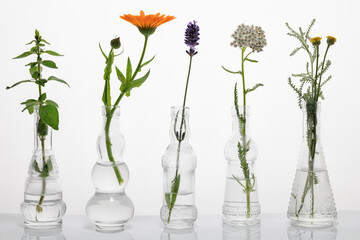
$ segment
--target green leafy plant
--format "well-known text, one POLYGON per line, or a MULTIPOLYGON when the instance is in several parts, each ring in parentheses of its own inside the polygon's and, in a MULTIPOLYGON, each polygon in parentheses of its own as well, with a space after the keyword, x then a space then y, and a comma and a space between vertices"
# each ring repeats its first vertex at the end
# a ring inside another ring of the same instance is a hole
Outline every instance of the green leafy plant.
POLYGON ((242 180, 233 175, 234 180, 239 183, 246 195, 246 201, 247 205, 246 212, 246 217, 251 218, 251 200, 250 198, 251 192, 255 191, 255 183, 256 179, 254 173, 250 173, 250 168, 247 159, 247 153, 249 152, 251 139, 247 140, 246 131, 246 95, 264 85, 261 83, 257 83, 251 88, 246 88, 245 75, 245 70, 244 66, 245 62, 257 63, 259 61, 248 58, 253 52, 260 52, 267 45, 264 32, 259 26, 250 26, 242 24, 235 31, 232 35, 234 39, 230 46, 239 47, 241 50, 241 70, 237 71, 232 71, 222 66, 225 71, 232 74, 237 74, 241 75, 242 80, 243 112, 240 112, 238 102, 238 94, 237 83, 235 83, 234 90, 234 103, 239 126, 239 132, 241 141, 238 142, 237 146, 238 152, 238 156, 240 163, 240 167, 242 170, 245 182, 241 183, 242 180), (246 52, 247 48, 251 48, 252 51, 246 52))
POLYGON ((58 105, 54 100, 47 99, 47 94, 42 90, 48 82, 56 81, 69 86, 65 81, 57 77, 53 76, 46 78, 43 75, 43 67, 57 69, 57 65, 51 60, 43 60, 43 55, 60 56, 64 56, 54 51, 45 49, 46 45, 51 45, 46 40, 42 38, 38 30, 35 30, 35 39, 25 45, 32 45, 29 51, 26 51, 13 59, 19 59, 32 56, 36 56, 36 60, 24 65, 30 68, 29 69, 31 79, 19 81, 11 86, 6 87, 6 89, 10 89, 21 84, 28 83, 33 83, 37 85, 39 95, 37 99, 28 99, 21 103, 24 107, 23 111, 27 110, 29 114, 33 114, 35 109, 38 109, 39 118, 36 126, 37 133, 41 143, 42 153, 42 166, 41 168, 35 160, 33 163, 33 167, 42 179, 42 189, 41 196, 36 208, 37 212, 42 212, 42 204, 44 200, 46 191, 46 177, 48 177, 53 168, 50 158, 46 160, 45 151, 45 140, 48 134, 48 126, 58 131, 59 127, 59 120, 58 105))
POLYGON ((301 110, 304 106, 307 114, 306 121, 306 132, 307 144, 309 152, 308 161, 308 176, 305 185, 300 204, 296 211, 295 215, 298 217, 303 208, 306 196, 310 193, 311 203, 311 216, 314 217, 314 186, 319 183, 314 170, 314 165, 316 152, 317 136, 317 105, 320 99, 324 99, 323 90, 323 86, 328 83, 332 76, 331 75, 325 78, 325 74, 331 65, 331 61, 326 59, 330 46, 334 45, 337 39, 331 36, 327 36, 327 46, 322 61, 319 61, 320 57, 320 53, 321 37, 310 37, 310 32, 315 23, 315 19, 313 19, 305 32, 300 26, 299 31, 295 31, 287 22, 286 25, 289 31, 287 34, 299 41, 300 47, 295 48, 289 56, 293 56, 301 50, 305 51, 309 58, 310 59, 306 63, 305 73, 292 74, 292 77, 299 79, 299 83, 298 87, 289 76, 288 83, 297 95, 298 101, 298 105, 301 110))

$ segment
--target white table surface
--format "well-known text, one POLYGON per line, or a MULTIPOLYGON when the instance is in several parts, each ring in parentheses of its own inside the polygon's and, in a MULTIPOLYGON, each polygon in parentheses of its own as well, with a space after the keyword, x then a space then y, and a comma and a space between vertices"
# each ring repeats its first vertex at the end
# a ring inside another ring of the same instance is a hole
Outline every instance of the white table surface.
POLYGON ((329 228, 315 229, 292 227, 284 214, 262 214, 261 226, 255 226, 248 228, 230 228, 222 225, 221 216, 200 216, 196 222, 194 229, 186 231, 170 232, 164 230, 161 222, 159 216, 136 216, 125 226, 125 231, 116 233, 100 233, 95 231, 94 228, 85 216, 77 216, 65 215, 63 219, 63 224, 61 228, 50 231, 31 230, 25 229, 21 216, 14 214, 0 214, 0 240, 88 240, 192 240, 296 240, 360 240, 360 212, 347 211, 338 213, 338 219, 335 225, 329 228))

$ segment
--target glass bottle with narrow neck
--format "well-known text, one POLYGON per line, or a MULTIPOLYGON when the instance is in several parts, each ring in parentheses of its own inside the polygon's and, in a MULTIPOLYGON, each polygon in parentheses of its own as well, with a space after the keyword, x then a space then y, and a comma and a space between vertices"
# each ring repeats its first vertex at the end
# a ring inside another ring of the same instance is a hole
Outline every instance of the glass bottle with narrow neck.
POLYGON ((35 106, 34 113, 35 118, 34 137, 34 146, 33 155, 31 160, 25 185, 24 201, 21 205, 21 211, 24 217, 26 227, 34 228, 52 227, 61 225, 62 217, 65 213, 66 209, 66 205, 62 200, 62 186, 57 165, 52 146, 52 128, 45 124, 39 117, 39 108, 35 106))
POLYGON ((320 102, 314 103, 308 103, 304 102, 302 106, 303 114, 303 140, 300 151, 295 178, 290 199, 287 215, 293 225, 321 227, 332 225, 337 216, 334 200, 325 161, 321 140, 320 127, 320 114, 321 106, 320 102))
POLYGON ((230 225, 252 225, 260 222, 260 205, 258 200, 257 177, 256 177, 254 164, 257 157, 257 149, 254 140, 250 137, 249 120, 250 111, 249 106, 239 106, 238 113, 236 107, 232 107, 232 134, 225 146, 224 153, 227 164, 225 198, 223 206, 223 222, 230 225))
MULTIPOLYGON (((102 129, 97 141, 98 159, 92 170, 91 176, 95 189, 95 193, 88 202, 86 208, 87 217, 94 223, 97 231, 107 232, 118 231, 122 231, 124 228, 124 224, 132 218, 134 213, 134 206, 130 198, 126 195, 125 190, 129 180, 129 171, 127 166, 123 159, 123 154, 125 147, 125 141, 120 129, 120 107, 116 105, 114 113, 111 118, 109 129, 108 140, 106 131, 108 119, 109 116, 105 106, 102 108, 103 122, 102 129), (114 162, 109 158, 107 141, 111 141, 110 145, 114 162), (123 181, 120 185, 116 173, 117 171, 121 173, 123 181)), ((113 105, 108 109, 113 109, 113 105)))
POLYGON ((195 170, 197 163, 197 158, 189 142, 190 131, 189 120, 189 108, 177 107, 172 107, 171 112, 170 139, 171 141, 166 150, 162 158, 163 176, 163 186, 164 190, 163 205, 160 212, 161 218, 166 228, 177 229, 184 229, 192 227, 197 217, 197 209, 195 205, 195 170))

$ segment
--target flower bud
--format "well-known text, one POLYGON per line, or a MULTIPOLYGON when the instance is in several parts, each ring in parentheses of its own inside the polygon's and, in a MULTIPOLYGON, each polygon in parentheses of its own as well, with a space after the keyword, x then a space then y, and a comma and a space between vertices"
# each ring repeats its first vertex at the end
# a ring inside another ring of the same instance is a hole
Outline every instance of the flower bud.
POLYGON ((328 45, 332 45, 336 42, 336 38, 331 36, 327 36, 327 43, 328 45))
POLYGON ((121 47, 120 37, 116 37, 118 38, 113 38, 115 39, 111 40, 110 44, 112 48, 117 49, 121 47))

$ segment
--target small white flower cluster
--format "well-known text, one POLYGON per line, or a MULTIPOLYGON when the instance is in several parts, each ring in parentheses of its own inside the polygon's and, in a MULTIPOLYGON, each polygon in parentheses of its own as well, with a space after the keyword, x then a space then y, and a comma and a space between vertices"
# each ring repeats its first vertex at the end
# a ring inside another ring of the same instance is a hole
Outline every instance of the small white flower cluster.
POLYGON ((261 27, 252 25, 251 26, 242 24, 237 27, 237 28, 233 34, 231 36, 235 39, 229 44, 232 46, 241 48, 244 47, 249 47, 255 52, 259 52, 263 50, 263 49, 267 44, 265 37, 265 33, 262 29, 261 27))

